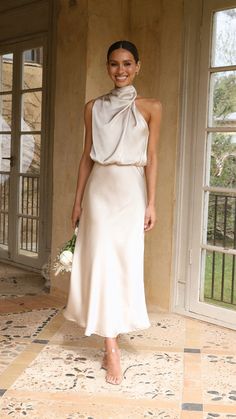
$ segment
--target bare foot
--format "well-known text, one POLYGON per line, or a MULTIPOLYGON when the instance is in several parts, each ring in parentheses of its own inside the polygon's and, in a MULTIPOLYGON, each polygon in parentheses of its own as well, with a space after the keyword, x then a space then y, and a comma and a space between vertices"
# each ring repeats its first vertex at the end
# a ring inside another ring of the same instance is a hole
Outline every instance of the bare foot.
POLYGON ((108 383, 115 384, 120 384, 122 380, 122 373, 120 363, 120 349, 118 348, 109 348, 105 353, 103 361, 103 366, 107 371, 106 377, 105 378, 108 383))

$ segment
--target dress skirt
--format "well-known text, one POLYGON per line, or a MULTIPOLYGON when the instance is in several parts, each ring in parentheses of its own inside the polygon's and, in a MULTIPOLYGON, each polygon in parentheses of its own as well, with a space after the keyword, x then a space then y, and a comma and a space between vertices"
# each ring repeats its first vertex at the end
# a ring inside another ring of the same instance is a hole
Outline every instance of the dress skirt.
POLYGON ((85 329, 84 334, 88 336, 95 334, 105 337, 115 337, 119 334, 148 328, 151 326, 148 315, 145 298, 144 281, 144 220, 146 204, 146 185, 144 168, 133 165, 118 165, 114 164, 104 165, 95 162, 85 187, 82 205, 82 209, 71 270, 70 287, 67 305, 63 312, 65 318, 75 322, 85 329))

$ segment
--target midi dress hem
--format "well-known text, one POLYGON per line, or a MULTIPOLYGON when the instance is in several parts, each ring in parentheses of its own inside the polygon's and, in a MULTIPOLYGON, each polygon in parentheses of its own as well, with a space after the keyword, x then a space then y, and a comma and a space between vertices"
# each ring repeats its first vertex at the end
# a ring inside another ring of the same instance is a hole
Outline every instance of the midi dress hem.
POLYGON ((86 330, 87 326, 84 324, 79 323, 76 319, 74 319, 67 315, 67 314, 64 310, 63 312, 63 316, 64 316, 66 320, 71 321, 75 323, 80 327, 84 329, 85 329, 84 335, 86 336, 90 336, 93 334, 95 334, 105 338, 115 338, 120 334, 124 334, 139 331, 147 329, 151 327, 151 325, 150 323, 147 325, 129 329, 122 329, 120 332, 119 330, 115 336, 108 336, 103 333, 105 332, 101 332, 98 330, 94 330, 88 331, 86 330))

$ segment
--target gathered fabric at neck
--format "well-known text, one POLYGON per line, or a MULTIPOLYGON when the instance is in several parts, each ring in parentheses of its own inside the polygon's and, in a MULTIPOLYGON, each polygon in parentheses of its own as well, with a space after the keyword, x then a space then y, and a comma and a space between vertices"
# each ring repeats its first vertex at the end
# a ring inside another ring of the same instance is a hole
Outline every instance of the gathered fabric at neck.
POLYGON ((135 87, 131 84, 126 86, 113 88, 110 92, 97 98, 94 102, 92 112, 92 135, 93 143, 90 155, 93 160, 103 164, 129 164, 146 165, 146 152, 148 133, 148 127, 146 122, 143 117, 137 109, 135 105, 135 101, 137 94, 135 87))
POLYGON ((110 95, 109 93, 108 95, 112 104, 123 107, 124 105, 124 109, 132 105, 134 101, 137 96, 137 92, 134 86, 132 85, 127 85, 129 86, 120 87, 116 87, 110 91, 110 95))

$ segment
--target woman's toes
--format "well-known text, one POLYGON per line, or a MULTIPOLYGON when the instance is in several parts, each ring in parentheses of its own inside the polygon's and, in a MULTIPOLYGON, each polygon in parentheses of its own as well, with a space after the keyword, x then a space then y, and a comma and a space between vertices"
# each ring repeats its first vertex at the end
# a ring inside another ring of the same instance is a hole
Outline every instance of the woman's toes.
POLYGON ((120 350, 119 350, 112 348, 111 352, 109 351, 106 355, 106 370, 107 368, 106 380, 108 383, 115 384, 120 384, 122 380, 121 379, 121 375, 120 356, 120 350))
POLYGON ((116 384, 116 377, 110 376, 112 375, 107 375, 106 377, 106 381, 109 383, 116 384))
POLYGON ((109 375, 106 376, 106 380, 108 383, 115 384, 120 384, 120 378, 118 377, 116 377, 109 375))

